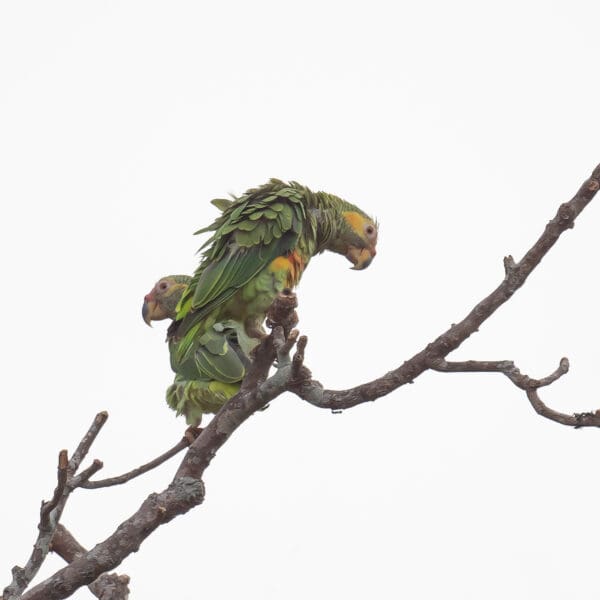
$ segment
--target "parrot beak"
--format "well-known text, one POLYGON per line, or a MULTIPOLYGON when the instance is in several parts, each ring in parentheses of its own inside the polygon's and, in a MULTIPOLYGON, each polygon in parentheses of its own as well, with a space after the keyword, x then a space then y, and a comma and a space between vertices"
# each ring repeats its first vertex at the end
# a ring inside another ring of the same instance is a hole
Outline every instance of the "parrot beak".
POLYGON ((147 325, 152 326, 151 322, 155 320, 161 320, 167 318, 167 316, 162 307, 149 293, 144 299, 144 303, 142 307, 142 315, 143 319, 147 325))
POLYGON ((151 321, 152 321, 151 314, 152 316, 152 308, 156 304, 150 301, 145 300, 142 307, 142 316, 144 321, 147 325, 151 327, 152 325, 151 321))
POLYGON ((376 253, 375 248, 358 248, 354 246, 350 246, 346 256, 349 261, 353 263, 352 270, 362 270, 367 268, 371 263, 376 253))

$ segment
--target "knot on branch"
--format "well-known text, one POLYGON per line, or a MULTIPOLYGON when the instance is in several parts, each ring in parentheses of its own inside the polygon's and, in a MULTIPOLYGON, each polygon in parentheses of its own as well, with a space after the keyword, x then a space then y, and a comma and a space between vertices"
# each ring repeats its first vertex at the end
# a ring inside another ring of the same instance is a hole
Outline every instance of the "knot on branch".
POLYGON ((306 336, 300 336, 297 342, 295 353, 292 360, 291 370, 288 384, 291 390, 298 389, 313 378, 310 370, 304 366, 305 351, 308 340, 306 336))
POLYGON ((519 277, 519 269, 511 254, 507 256, 503 258, 503 262, 505 273, 505 278, 504 280, 507 286, 509 294, 512 295, 521 284, 521 281, 519 277))
MULTIPOLYGON (((132 545, 139 546, 147 534, 161 525, 170 521, 178 515, 183 514, 202 503, 205 497, 205 487, 202 479, 191 476, 182 475, 175 477, 166 490, 160 493, 154 493, 147 497, 140 509, 139 513, 143 522, 143 529, 146 534, 131 541, 132 545)), ((130 520, 120 526, 125 529, 133 525, 130 520)))
POLYGON ((574 220, 576 215, 574 210, 569 204, 565 203, 560 206, 557 216, 558 216, 558 225, 562 228, 574 228, 574 220))
POLYGON ((593 179, 588 180, 587 187, 589 192, 594 193, 596 193, 600 188, 600 181, 599 183, 598 179, 595 179, 591 178, 593 179))
POLYGON ((115 573, 101 575, 98 579, 89 586, 91 591, 101 600, 126 600, 129 596, 130 591, 128 586, 130 582, 130 578, 126 575, 119 575, 115 573))
POLYGON ((517 266, 512 255, 507 255, 509 256, 504 257, 503 262, 506 276, 508 277, 513 274, 516 270, 517 266))
POLYGON ((600 411, 596 411, 594 412, 588 412, 574 413, 573 417, 575 421, 574 425, 573 425, 575 429, 586 427, 600 427, 600 411))

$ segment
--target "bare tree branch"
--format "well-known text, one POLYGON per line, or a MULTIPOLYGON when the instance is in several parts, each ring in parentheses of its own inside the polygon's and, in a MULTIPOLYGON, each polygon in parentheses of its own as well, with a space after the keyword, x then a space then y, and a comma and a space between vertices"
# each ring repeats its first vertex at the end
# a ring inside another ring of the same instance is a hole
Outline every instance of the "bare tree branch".
MULTIPOLYGON (((129 596, 129 591, 128 586, 130 579, 127 575, 118 575, 115 573, 108 574, 104 573, 88 586, 88 587, 95 596, 101 600, 127 600, 129 596)), ((53 537, 50 550, 63 558, 66 562, 70 563, 78 557, 86 553, 87 551, 62 524, 58 524, 53 537)))
POLYGON ((87 481, 83 482, 78 486, 87 489, 95 489, 123 484, 159 466, 171 458, 190 445, 190 441, 185 437, 173 447, 155 459, 122 475, 95 481, 87 481))
POLYGON ((24 568, 15 565, 12 570, 13 580, 3 591, 3 600, 13 600, 18 599, 38 572, 49 551, 50 544, 54 531, 70 490, 67 486, 68 469, 68 457, 66 449, 59 452, 57 475, 57 485, 51 500, 46 502, 42 502, 38 527, 39 532, 31 555, 24 568))
POLYGON ((12 568, 13 580, 3 591, 2 600, 15 600, 21 596, 40 569, 49 551, 51 542, 63 511, 70 494, 76 486, 84 482, 102 467, 102 462, 96 461, 79 475, 74 475, 109 415, 105 411, 97 415, 79 445, 70 461, 66 450, 61 450, 59 454, 57 474, 57 485, 51 501, 43 502, 40 511, 40 521, 38 525, 39 532, 31 555, 24 568, 17 566, 12 568))
POLYGON ((562 358, 559 365, 555 371, 549 375, 541 379, 533 379, 526 375, 522 374, 512 361, 507 360, 501 361, 476 361, 448 362, 441 358, 431 362, 430 367, 433 370, 450 373, 467 372, 497 372, 505 375, 518 387, 523 390, 534 389, 550 385, 569 371, 569 362, 567 358, 562 358))
MULTIPOLYGON (((530 274, 556 242, 562 233, 574 226, 575 219, 593 198, 600 187, 600 165, 598 165, 573 198, 560 206, 555 216, 546 226, 544 231, 532 247, 517 264, 511 255, 504 259, 505 277, 499 286, 490 294, 475 306, 465 318, 451 327, 426 347, 396 369, 368 383, 346 390, 337 391, 324 389, 319 382, 306 379, 292 389, 295 393, 315 406, 337 410, 346 409, 361 403, 375 400, 412 381, 460 346, 469 336, 478 331, 481 324, 509 299, 523 285, 530 274)), ((588 421, 587 417, 579 422, 577 426, 587 426, 588 421)), ((534 408, 539 405, 530 399, 534 408)))
POLYGON ((67 485, 68 471, 68 455, 67 450, 62 449, 59 453, 57 473, 57 487, 56 487, 52 498, 49 502, 42 502, 41 513, 40 529, 44 529, 50 526, 50 514, 57 506, 65 491, 67 485))
POLYGON ((102 461, 95 459, 92 464, 78 475, 73 477, 69 482, 69 486, 73 489, 87 485, 89 478, 104 467, 102 461))
POLYGON ((108 414, 105 410, 96 415, 92 424, 82 439, 74 453, 69 464, 69 470, 70 474, 74 474, 77 470, 89 451, 97 436, 108 419, 108 414))
POLYGON ((570 415, 550 409, 539 397, 537 389, 550 385, 568 372, 569 368, 569 362, 567 358, 562 358, 558 367, 549 375, 540 379, 533 379, 526 375, 521 373, 512 361, 478 361, 448 362, 441 358, 431 362, 430 368, 437 371, 449 373, 482 372, 495 372, 502 373, 512 381, 516 386, 525 391, 528 399, 537 413, 546 418, 561 424, 577 428, 586 427, 600 427, 600 411, 579 413, 570 415))

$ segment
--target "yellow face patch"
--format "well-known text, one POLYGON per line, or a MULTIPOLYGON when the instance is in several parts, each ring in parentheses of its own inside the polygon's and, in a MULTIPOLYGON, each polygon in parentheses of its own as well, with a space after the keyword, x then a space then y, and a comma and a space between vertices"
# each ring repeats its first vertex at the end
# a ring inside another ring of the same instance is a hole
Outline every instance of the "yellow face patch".
POLYGON ((348 224, 353 230, 359 236, 364 239, 365 235, 365 225, 368 220, 362 215, 354 211, 349 211, 342 214, 344 218, 348 224))

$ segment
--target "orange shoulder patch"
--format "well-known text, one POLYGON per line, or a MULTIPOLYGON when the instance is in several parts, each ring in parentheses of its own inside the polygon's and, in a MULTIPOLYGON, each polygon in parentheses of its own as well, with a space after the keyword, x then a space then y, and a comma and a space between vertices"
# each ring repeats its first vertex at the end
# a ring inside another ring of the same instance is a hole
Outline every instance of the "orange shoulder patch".
POLYGON ((279 256, 272 261, 269 266, 270 270, 275 272, 286 271, 290 269, 290 263, 289 259, 285 256, 279 256))
POLYGON ((272 272, 286 272, 286 286, 292 288, 296 286, 299 281, 306 264, 306 262, 298 252, 295 250, 285 256, 281 256, 276 258, 270 263, 269 268, 272 272))

